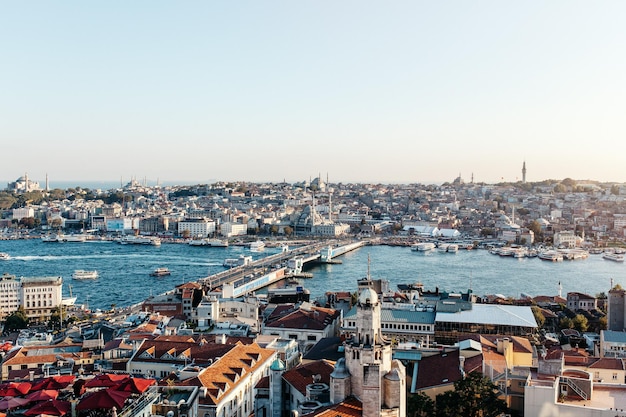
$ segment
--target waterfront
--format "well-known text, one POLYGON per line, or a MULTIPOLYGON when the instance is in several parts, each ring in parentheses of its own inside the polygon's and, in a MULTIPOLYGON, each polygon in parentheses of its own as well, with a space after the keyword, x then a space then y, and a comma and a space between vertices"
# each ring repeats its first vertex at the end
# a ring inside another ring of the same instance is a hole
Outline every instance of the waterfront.
MULTIPOLYGON (((426 288, 453 291, 466 291, 470 287, 477 295, 496 294, 517 297, 522 293, 532 295, 557 295, 559 281, 563 288, 563 295, 570 291, 577 291, 593 295, 610 290, 611 280, 626 287, 625 264, 605 260, 599 255, 590 255, 588 259, 555 263, 532 259, 501 258, 484 250, 460 251, 456 254, 434 252, 427 255, 413 252, 407 247, 367 246, 340 257, 342 264, 318 265, 308 270, 314 274, 314 279, 301 280, 310 291, 313 299, 320 297, 327 291, 355 291, 357 280, 367 274, 369 256, 371 277, 387 279, 393 291, 399 283, 422 282, 426 288)), ((45 243, 34 239, 0 241, 0 251, 11 254, 11 260, 0 261, 0 272, 26 277, 41 276, 62 276, 64 280, 63 289, 64 296, 69 296, 69 284, 79 304, 86 304, 92 308, 108 309, 113 304, 120 307, 140 302, 149 296, 163 293, 182 283, 192 281, 223 270, 222 263, 225 258, 234 258, 243 253, 256 259, 279 252, 280 248, 267 248, 264 252, 254 253, 243 247, 233 246, 225 248, 191 247, 185 244, 164 244, 159 247, 135 245, 121 245, 111 242, 66 243, 45 243), (75 269, 97 270, 100 276, 94 280, 72 280, 71 276, 75 269), (157 267, 167 267, 172 272, 171 276, 156 278, 149 275, 157 267)))

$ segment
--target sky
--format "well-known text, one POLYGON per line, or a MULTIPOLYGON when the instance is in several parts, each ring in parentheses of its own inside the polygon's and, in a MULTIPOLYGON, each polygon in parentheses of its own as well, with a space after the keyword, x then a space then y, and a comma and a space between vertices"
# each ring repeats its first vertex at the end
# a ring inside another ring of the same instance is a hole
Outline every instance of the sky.
POLYGON ((527 181, 568 178, 626 182, 626 24, 626 2, 620 1, 392 1, 158 1, 17 1, 0 0, 0 180, 12 181, 25 174, 42 184, 48 174, 50 181, 126 181, 207 183, 212 181, 291 182, 322 176, 332 182, 405 183, 440 183, 456 179, 490 183, 522 180, 521 167, 526 161, 527 181))

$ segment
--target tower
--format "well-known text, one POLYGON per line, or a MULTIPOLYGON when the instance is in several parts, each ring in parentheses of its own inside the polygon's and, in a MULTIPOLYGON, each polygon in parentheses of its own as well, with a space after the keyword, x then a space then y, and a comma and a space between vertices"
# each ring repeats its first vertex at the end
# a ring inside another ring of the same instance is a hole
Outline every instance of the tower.
POLYGON ((524 160, 522 170, 522 183, 526 183, 526 165, 524 160))
POLYGON ((282 417, 282 374, 285 370, 285 364, 277 357, 270 366, 270 385, 271 395, 269 417, 282 417))
POLYGON ((362 413, 363 417, 380 417, 384 408, 387 417, 405 417, 406 390, 405 383, 405 369, 401 362, 392 359, 392 347, 390 342, 383 337, 381 327, 381 303, 370 278, 368 264, 368 276, 359 282, 361 289, 357 302, 356 323, 355 333, 344 344, 344 359, 338 361, 331 376, 331 400, 334 402, 343 400, 347 395, 354 395, 361 400, 363 409, 362 413))

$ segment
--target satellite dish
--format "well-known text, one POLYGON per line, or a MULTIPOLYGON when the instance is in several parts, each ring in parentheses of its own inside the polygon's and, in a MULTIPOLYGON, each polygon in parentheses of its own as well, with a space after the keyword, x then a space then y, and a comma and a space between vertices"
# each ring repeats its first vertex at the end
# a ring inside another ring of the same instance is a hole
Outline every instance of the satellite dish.
POLYGON ((166 417, 174 417, 174 411, 171 410, 166 413, 166 417))

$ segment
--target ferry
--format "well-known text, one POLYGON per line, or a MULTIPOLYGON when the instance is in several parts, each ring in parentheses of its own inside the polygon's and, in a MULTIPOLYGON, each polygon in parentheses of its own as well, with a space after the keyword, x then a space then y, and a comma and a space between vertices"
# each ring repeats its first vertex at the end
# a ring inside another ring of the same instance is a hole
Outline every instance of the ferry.
POLYGON ((89 271, 87 270, 75 270, 72 276, 73 279, 78 280, 95 279, 99 277, 98 271, 94 270, 89 271))
POLYGON ((619 253, 611 252, 604 252, 602 256, 604 259, 609 260, 616 262, 624 262, 624 255, 619 253))
POLYGON ((191 246, 199 246, 220 247, 228 247, 229 245, 228 241, 227 240, 215 239, 208 239, 204 238, 206 239, 199 239, 191 240, 187 243, 191 246))
POLYGON ((547 251, 539 252, 538 254, 538 258, 542 260, 550 261, 555 262, 563 261, 563 255, 554 250, 545 250, 547 251))
POLYGON ((72 234, 68 235, 62 235, 58 236, 57 241, 59 242, 78 243, 82 243, 87 241, 87 236, 82 234, 72 234))
POLYGON ((168 268, 162 267, 160 268, 156 268, 152 273, 151 271, 150 275, 156 277, 172 275, 168 268))
POLYGON ((250 250, 256 252, 257 252, 261 251, 265 249, 265 243, 259 240, 256 241, 251 243, 250 246, 250 250))
POLYGON ((9 254, 4 252, 0 252, 0 260, 8 260, 10 259, 10 255, 9 254))
POLYGON ((436 245, 432 242, 421 242, 411 246, 411 250, 413 251, 420 252, 427 252, 435 249, 436 245))
POLYGON ((459 248, 457 244, 442 243, 437 248, 439 252, 444 253, 457 253, 459 248))
POLYGON ((140 236, 128 235, 130 236, 125 236, 119 240, 119 244, 134 244, 145 245, 160 246, 162 241, 157 237, 147 236, 140 236))

